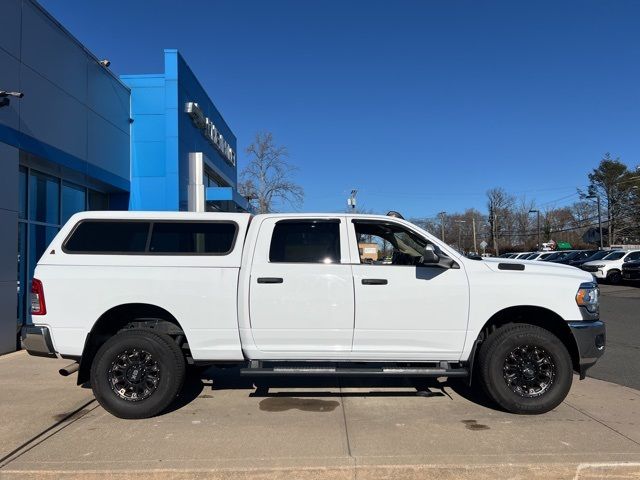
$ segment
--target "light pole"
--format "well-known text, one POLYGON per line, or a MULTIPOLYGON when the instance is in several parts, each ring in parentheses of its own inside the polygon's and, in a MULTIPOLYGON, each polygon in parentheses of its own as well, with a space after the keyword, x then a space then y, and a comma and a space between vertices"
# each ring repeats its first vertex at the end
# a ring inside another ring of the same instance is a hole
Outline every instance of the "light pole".
POLYGON ((601 218, 601 202, 600 195, 596 193, 588 196, 585 198, 596 198, 597 202, 598 220, 599 241, 601 251, 603 248, 602 223, 601 218))
POLYGON ((441 238, 444 243, 445 241, 445 218, 446 212, 443 211, 438 214, 441 218, 441 238))
POLYGON ((478 253, 477 242, 476 232, 476 228, 475 215, 473 215, 472 218, 472 226, 473 234, 474 252, 477 253, 478 253))
POLYGON ((455 220, 455 224, 456 222, 458 225, 458 249, 459 249, 461 253, 463 250, 461 243, 461 225, 464 223, 466 223, 466 220, 455 220))
POLYGON ((498 232, 497 219, 497 213, 493 213, 492 234, 494 246, 494 251, 496 256, 499 256, 499 249, 497 236, 498 232))
POLYGON ((541 241, 540 222, 540 211, 537 209, 532 209, 528 212, 531 213, 536 213, 537 215, 537 248, 539 252, 541 250, 541 246, 540 239, 541 241))

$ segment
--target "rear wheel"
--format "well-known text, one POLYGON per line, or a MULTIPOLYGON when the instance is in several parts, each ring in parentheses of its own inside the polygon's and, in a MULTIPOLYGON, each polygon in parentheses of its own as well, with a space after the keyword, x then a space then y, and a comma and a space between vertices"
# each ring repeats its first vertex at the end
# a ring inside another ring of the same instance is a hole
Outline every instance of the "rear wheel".
POLYGON ((559 339, 549 331, 536 326, 525 324, 512 324, 500 328, 491 333, 481 347, 479 354, 479 371, 485 391, 497 404, 509 412, 523 414, 536 414, 548 412, 556 407, 566 398, 572 383, 573 369, 569 352, 559 339))
POLYGON ((147 418, 158 414, 168 407, 177 395, 182 387, 185 375, 185 361, 181 350, 169 336, 143 329, 125 330, 115 335, 102 345, 95 356, 91 370, 91 382, 94 395, 103 408, 119 418, 147 418))

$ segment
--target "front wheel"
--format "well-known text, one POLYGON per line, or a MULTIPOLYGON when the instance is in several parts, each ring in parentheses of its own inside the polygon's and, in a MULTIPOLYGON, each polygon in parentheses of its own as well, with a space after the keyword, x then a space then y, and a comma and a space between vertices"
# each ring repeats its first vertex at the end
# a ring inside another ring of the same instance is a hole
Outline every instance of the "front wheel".
POLYGON ((622 276, 620 272, 618 271, 613 271, 608 273, 606 279, 608 283, 616 285, 620 283, 622 280, 622 276))
POLYGON ((555 408, 566 398, 572 384, 573 368, 569 353, 561 341, 549 331, 536 326, 525 324, 513 324, 496 329, 483 343, 479 352, 479 371, 485 391, 497 404, 509 412, 521 414, 536 414, 545 413, 555 408))
POLYGON ((169 336, 142 329, 125 330, 106 341, 97 352, 91 367, 91 384, 95 397, 103 408, 117 417, 131 419, 148 418, 158 414, 168 407, 182 388, 185 375, 185 361, 181 350, 169 336))

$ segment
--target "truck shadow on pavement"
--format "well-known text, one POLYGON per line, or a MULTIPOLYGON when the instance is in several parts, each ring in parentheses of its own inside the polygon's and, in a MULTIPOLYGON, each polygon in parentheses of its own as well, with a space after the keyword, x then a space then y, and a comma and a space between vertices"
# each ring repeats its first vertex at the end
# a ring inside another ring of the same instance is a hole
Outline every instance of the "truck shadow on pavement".
POLYGON ((227 390, 247 390, 250 397, 265 398, 260 403, 260 409, 266 411, 282 411, 290 409, 296 409, 304 411, 332 411, 341 404, 335 400, 321 400, 326 398, 359 397, 423 397, 427 399, 434 397, 446 397, 453 401, 452 392, 476 404, 495 410, 500 410, 478 387, 469 387, 464 380, 452 379, 442 382, 434 378, 412 378, 382 377, 373 378, 347 377, 256 377, 241 376, 238 368, 211 368, 206 369, 193 369, 188 372, 182 392, 164 413, 169 413, 185 406, 198 398, 213 398, 216 391, 227 390))

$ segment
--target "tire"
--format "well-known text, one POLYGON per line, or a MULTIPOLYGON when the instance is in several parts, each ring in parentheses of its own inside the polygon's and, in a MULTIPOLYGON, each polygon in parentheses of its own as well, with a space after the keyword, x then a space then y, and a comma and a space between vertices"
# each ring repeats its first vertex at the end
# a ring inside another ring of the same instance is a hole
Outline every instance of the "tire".
POLYGON ((509 324, 492 332, 481 346, 478 359, 479 371, 483 387, 488 396, 506 411, 519 414, 539 414, 548 412, 558 406, 566 397, 571 387, 573 376, 573 368, 571 359, 566 347, 554 334, 542 328, 527 324, 509 324))
POLYGON ((185 376, 185 359, 179 347, 169 336, 144 329, 133 329, 124 331, 113 336, 100 347, 92 363, 91 370, 91 384, 94 395, 103 408, 119 418, 132 419, 148 418, 157 415, 168 407, 181 390, 185 376))
POLYGON ((621 283, 622 279, 622 276, 620 272, 615 270, 608 273, 606 279, 608 283, 616 285, 617 284, 621 283))

